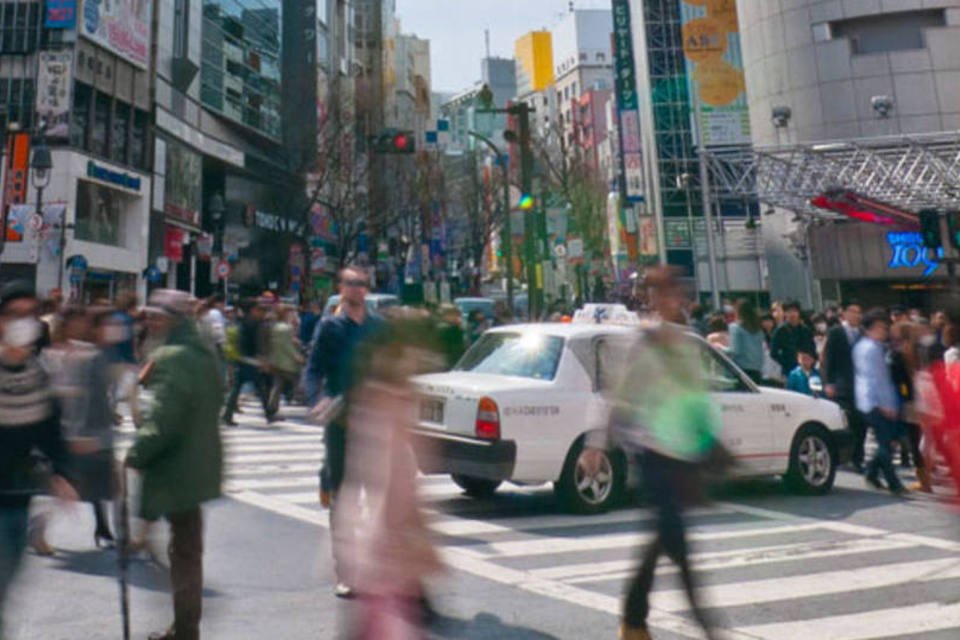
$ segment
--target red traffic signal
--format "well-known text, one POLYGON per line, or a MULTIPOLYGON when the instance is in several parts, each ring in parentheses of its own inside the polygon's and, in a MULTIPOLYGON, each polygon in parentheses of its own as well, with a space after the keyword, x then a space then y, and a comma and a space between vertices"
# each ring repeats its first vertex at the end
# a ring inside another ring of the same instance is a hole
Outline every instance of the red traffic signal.
POLYGON ((374 153, 391 154, 410 154, 415 153, 416 149, 414 134, 408 131, 400 131, 393 129, 388 129, 373 137, 372 141, 372 149, 374 153))

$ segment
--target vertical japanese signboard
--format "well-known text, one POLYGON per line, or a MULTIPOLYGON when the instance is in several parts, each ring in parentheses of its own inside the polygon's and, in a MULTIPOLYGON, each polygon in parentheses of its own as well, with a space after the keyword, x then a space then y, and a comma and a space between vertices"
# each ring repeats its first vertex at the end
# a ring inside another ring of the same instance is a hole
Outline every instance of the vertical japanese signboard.
POLYGON ((19 242, 23 240, 22 228, 9 224, 6 218, 9 211, 14 205, 22 204, 26 202, 29 159, 30 155, 30 133, 22 132, 8 135, 6 154, 3 159, 6 164, 2 203, 0 203, 0 211, 4 218, 2 226, 6 241, 19 242))
POLYGON ((613 0, 612 6, 613 18, 613 45, 615 60, 615 81, 621 151, 622 191, 628 202, 638 202, 643 200, 644 194, 636 72, 632 43, 632 36, 629 0, 613 0))
POLYGON ((45 120, 47 125, 46 136, 53 139, 67 139, 69 135, 69 118, 72 89, 73 55, 70 50, 62 51, 42 51, 38 53, 37 89, 36 94, 36 113, 45 120))
POLYGON ((698 123, 692 109, 693 126, 700 131, 705 146, 750 144, 749 112, 745 88, 744 70, 735 0, 678 0, 680 4, 683 48, 690 95, 692 100, 699 100, 701 107, 700 121, 698 123))

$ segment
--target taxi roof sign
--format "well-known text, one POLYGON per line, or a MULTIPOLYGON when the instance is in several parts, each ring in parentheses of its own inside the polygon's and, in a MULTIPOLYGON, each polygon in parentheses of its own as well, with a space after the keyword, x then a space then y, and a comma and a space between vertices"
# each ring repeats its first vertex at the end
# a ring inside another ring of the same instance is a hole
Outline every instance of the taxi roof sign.
POLYGON ((606 303, 587 304, 575 312, 572 322, 576 324, 591 324, 633 326, 640 326, 640 320, 636 313, 632 312, 624 304, 606 303))

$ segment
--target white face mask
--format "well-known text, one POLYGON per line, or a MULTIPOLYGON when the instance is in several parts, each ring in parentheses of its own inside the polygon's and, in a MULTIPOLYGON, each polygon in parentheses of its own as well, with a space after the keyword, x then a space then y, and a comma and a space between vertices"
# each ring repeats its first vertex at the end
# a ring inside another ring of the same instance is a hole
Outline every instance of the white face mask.
POLYGON ((824 323, 819 323, 815 325, 816 331, 819 333, 826 333, 827 329, 827 325, 824 323))
POLYGON ((27 317, 9 321, 4 324, 2 338, 3 342, 12 347, 21 348, 33 345, 40 337, 42 332, 40 322, 33 318, 27 317))

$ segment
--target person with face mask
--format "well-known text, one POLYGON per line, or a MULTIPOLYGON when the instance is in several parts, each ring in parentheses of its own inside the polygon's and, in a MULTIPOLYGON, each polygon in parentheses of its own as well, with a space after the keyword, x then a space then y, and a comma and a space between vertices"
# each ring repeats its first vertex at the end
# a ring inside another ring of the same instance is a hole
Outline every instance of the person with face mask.
POLYGON ((38 302, 30 286, 25 283, 13 282, 0 288, 0 635, 2 635, 2 610, 7 593, 19 567, 28 536, 28 511, 30 499, 41 487, 37 487, 38 463, 34 451, 38 451, 48 460, 53 472, 46 487, 49 492, 62 499, 76 500, 77 494, 66 478, 69 460, 49 380, 38 359, 36 344, 43 334, 41 323, 37 318, 38 302))

